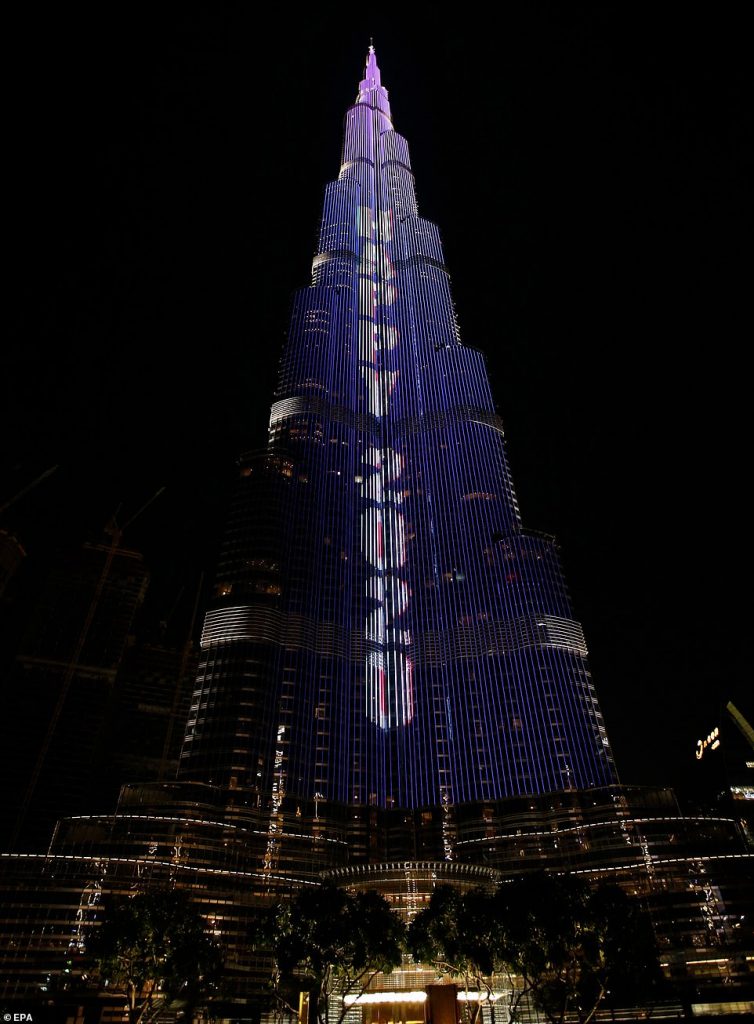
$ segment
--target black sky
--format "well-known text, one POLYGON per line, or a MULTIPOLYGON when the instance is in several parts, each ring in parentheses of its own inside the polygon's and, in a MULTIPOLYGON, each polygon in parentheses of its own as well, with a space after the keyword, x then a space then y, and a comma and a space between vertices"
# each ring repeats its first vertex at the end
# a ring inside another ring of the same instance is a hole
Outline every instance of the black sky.
POLYGON ((55 462, 59 472, 7 512, 3 521, 39 560, 53 547, 96 535, 120 501, 125 519, 163 484, 167 492, 127 531, 126 543, 144 550, 155 575, 151 613, 158 617, 211 561, 240 450, 262 446, 292 289, 307 283, 323 185, 337 174, 342 116, 354 96, 369 38, 373 34, 398 129, 409 139, 421 212, 441 227, 464 341, 487 352, 525 523, 558 535, 577 613, 584 622, 597 686, 624 781, 680 783, 691 768, 695 739, 718 722, 719 703, 731 698, 750 711, 749 551, 746 341, 751 150, 743 16, 734 5, 697 14, 682 5, 519 5, 501 8, 494 24, 470 7, 449 23, 431 6, 369 20, 344 8, 310 7, 307 21, 290 8, 263 28, 249 5, 80 7, 31 12, 8 25, 6 188, 10 342, 4 362, 3 499, 55 462))

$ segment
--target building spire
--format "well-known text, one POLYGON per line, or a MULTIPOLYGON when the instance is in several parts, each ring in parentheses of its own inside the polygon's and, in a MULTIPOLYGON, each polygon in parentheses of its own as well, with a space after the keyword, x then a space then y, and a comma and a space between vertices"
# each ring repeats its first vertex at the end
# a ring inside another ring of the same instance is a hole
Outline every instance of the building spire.
MULTIPOLYGON (((376 108, 389 119, 391 116, 387 90, 382 86, 380 70, 377 63, 376 53, 371 36, 368 50, 363 79, 359 84, 359 92, 356 100, 357 104, 364 103, 376 108)), ((392 124, 385 124, 382 128, 392 127, 392 124)))
POLYGON ((375 48, 374 49, 373 40, 370 36, 370 41, 364 75, 364 81, 368 83, 372 87, 379 87, 381 84, 380 70, 377 64, 375 48))

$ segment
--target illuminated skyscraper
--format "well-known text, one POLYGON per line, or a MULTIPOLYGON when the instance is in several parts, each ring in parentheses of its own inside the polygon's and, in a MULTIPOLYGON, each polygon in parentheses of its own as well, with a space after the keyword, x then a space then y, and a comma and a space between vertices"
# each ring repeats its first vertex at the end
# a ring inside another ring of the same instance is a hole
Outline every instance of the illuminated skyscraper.
MULTIPOLYGON (((0 852, 0 897, 6 910, 0 932, 0 994, 27 1009, 29 996, 58 991, 74 999, 99 979, 86 960, 89 937, 112 900, 150 886, 188 891, 228 951, 217 1018, 254 1019, 269 1008, 269 965, 256 946, 260 909, 323 876, 350 890, 378 889, 409 917, 438 884, 477 887, 543 869, 621 885, 650 908, 665 971, 680 984, 686 1005, 706 997, 712 1013, 750 989, 752 854, 734 817, 682 816, 671 791, 619 785, 589 674, 582 632, 572 615, 553 539, 523 529, 482 356, 461 344, 437 228, 418 216, 406 142, 395 131, 373 51, 355 105, 348 110, 340 175, 327 188, 312 282, 296 298, 265 450, 243 459, 212 601, 204 624, 202 653, 176 782, 165 780, 170 733, 160 735, 158 779, 123 786, 114 813, 77 813, 59 822, 46 852, 0 852)), ((421 1019, 425 1009, 405 998, 436 976, 413 965, 373 981, 378 1001, 397 996, 384 1019, 421 1019)), ((120 674, 124 693, 146 693, 131 724, 140 733, 169 710, 152 700, 139 651, 120 674)))
POLYGON ((508 465, 501 421, 495 410, 482 353, 462 344, 438 229, 418 214, 407 141, 396 132, 373 48, 355 102, 347 111, 340 172, 327 187, 311 284, 297 293, 271 415, 268 448, 242 461, 240 485, 224 544, 214 597, 204 625, 202 659, 181 760, 180 777, 244 791, 248 802, 282 816, 313 804, 417 809, 608 785, 617 781, 612 756, 587 663, 583 633, 572 612, 554 539, 523 528, 508 465))

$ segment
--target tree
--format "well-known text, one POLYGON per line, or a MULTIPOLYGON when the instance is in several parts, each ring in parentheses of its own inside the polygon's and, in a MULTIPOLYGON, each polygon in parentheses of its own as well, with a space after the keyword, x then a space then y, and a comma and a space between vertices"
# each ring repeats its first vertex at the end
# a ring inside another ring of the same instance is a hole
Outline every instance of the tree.
POLYGON ((661 979, 651 927, 639 905, 615 885, 606 884, 594 889, 579 878, 538 873, 502 886, 496 896, 494 909, 504 933, 505 956, 511 970, 523 979, 523 991, 530 993, 535 1004, 553 1024, 562 1024, 567 1014, 575 1014, 582 1024, 588 1024, 605 998, 610 995, 613 1000, 635 1002, 654 998, 661 979))
MULTIPOLYGON (((375 892, 350 894, 330 884, 319 888, 302 891, 292 902, 275 907, 262 930, 262 942, 272 953, 275 964, 273 987, 278 1000, 291 1005, 285 994, 292 988, 300 989, 303 983, 309 989, 311 1005, 320 1024, 327 1020, 331 1000, 335 994, 360 996, 377 973, 389 973, 400 964, 406 931, 400 918, 392 912, 387 901, 375 892)), ((350 1008, 343 1002, 336 1019, 341 1022, 350 1008)))
POLYGON ((583 1024, 587 1024, 608 995, 615 1002, 653 999, 660 977, 651 928, 639 905, 614 884, 593 889, 575 876, 562 877, 541 873, 503 884, 493 895, 481 888, 464 893, 457 889, 437 887, 427 907, 416 916, 409 929, 408 944, 414 957, 461 981, 467 993, 466 1007, 471 1024, 476 1024, 481 1011, 481 1001, 467 998, 471 990, 492 996, 493 975, 507 975, 512 995, 508 1008, 510 1022, 516 1020, 524 998, 528 996, 553 1024, 562 1024, 567 1014, 575 1014, 583 1024))
POLYGON ((88 945, 88 952, 96 961, 102 981, 112 990, 124 992, 128 1001, 130 1024, 145 1024, 156 1019, 162 1009, 180 1004, 187 1012, 211 992, 219 978, 222 962, 221 949, 205 929, 205 922, 187 895, 178 889, 140 892, 110 908, 88 945))
POLYGON ((472 990, 492 996, 492 975, 501 965, 501 945, 502 933, 492 909, 492 897, 488 890, 479 888, 465 893, 448 886, 439 886, 433 893, 429 903, 412 921, 408 931, 408 948, 416 960, 433 965, 439 972, 461 979, 466 995, 466 1006, 471 1024, 476 1024, 481 1012, 481 1000, 471 1000, 468 995, 472 990))

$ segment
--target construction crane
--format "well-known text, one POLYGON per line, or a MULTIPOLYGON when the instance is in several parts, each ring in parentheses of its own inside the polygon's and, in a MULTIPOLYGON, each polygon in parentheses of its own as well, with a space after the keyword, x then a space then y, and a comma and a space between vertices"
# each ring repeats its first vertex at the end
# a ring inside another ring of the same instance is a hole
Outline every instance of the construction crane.
POLYGON ((57 464, 41 474, 33 481, 27 485, 0 506, 0 514, 1 514, 23 497, 31 490, 55 472, 59 468, 57 464))

